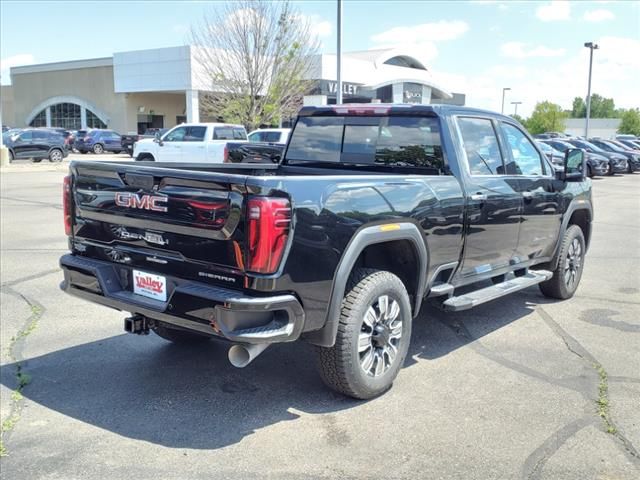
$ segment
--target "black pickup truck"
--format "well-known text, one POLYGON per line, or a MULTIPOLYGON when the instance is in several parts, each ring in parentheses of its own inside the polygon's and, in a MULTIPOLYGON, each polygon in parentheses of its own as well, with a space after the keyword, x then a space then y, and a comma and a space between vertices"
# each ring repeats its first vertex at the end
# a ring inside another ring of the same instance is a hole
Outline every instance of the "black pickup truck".
POLYGON ((413 322, 426 298, 448 311, 464 310, 536 284, 545 296, 561 299, 571 298, 579 284, 590 237, 593 216, 590 180, 585 177, 584 151, 578 149, 566 151, 563 170, 556 172, 528 134, 513 118, 486 111, 450 106, 376 104, 302 108, 281 163, 271 165, 231 164, 211 166, 192 164, 73 162, 64 184, 64 222, 71 252, 59 260, 65 275, 61 288, 70 294, 126 312, 125 330, 139 335, 154 332, 168 341, 190 343, 217 337, 232 342, 228 357, 235 366, 244 367, 272 343, 302 340, 317 346, 320 374, 329 387, 355 398, 371 398, 388 390, 407 356, 413 322))

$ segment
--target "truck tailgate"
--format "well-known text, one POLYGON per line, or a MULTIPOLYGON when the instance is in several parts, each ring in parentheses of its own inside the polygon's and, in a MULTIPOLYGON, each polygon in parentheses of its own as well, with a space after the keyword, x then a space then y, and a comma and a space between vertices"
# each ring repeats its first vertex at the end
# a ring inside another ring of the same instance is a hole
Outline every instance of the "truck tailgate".
POLYGON ((74 249, 86 256, 121 263, 150 272, 179 272, 182 277, 212 283, 241 286, 244 273, 244 261, 245 229, 243 212, 246 175, 241 175, 211 172, 204 176, 199 172, 174 169, 101 163, 97 164, 78 163, 72 165, 73 179, 74 222, 73 237, 74 249))

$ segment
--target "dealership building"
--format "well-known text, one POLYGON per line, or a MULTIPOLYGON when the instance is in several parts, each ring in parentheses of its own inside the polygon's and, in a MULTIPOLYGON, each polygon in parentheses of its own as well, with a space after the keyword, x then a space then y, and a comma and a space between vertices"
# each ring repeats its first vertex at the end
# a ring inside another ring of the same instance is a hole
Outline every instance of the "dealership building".
MULTIPOLYGON (((201 121, 200 96, 210 91, 197 64, 198 46, 186 46, 116 53, 111 57, 14 67, 10 69, 11 85, 1 87, 2 123, 13 127, 38 126, 62 127, 70 129, 91 128, 110 128, 122 133, 143 131, 150 127, 168 128, 183 122, 201 121)), ((464 104, 464 95, 451 93, 435 82, 419 52, 391 49, 383 49, 346 53, 342 54, 343 103, 391 102, 398 103, 443 103, 464 104)), ((336 55, 322 54, 314 57, 310 77, 314 82, 314 87, 304 99, 304 105, 320 105, 335 103, 337 87, 336 76, 336 55)))

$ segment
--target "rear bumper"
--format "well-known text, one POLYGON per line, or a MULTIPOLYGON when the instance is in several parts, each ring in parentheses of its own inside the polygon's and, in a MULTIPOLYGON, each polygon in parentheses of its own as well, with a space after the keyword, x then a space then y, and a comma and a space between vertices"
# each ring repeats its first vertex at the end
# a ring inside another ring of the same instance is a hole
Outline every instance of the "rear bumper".
POLYGON ((184 328, 222 337, 235 342, 252 343, 269 343, 293 341, 299 337, 304 324, 304 311, 296 297, 290 294, 262 297, 249 296, 243 292, 167 276, 167 302, 142 297, 133 293, 130 286, 132 269, 128 266, 67 254, 60 258, 60 265, 64 273, 64 280, 60 286, 63 291, 86 300, 120 310, 137 314, 184 328))

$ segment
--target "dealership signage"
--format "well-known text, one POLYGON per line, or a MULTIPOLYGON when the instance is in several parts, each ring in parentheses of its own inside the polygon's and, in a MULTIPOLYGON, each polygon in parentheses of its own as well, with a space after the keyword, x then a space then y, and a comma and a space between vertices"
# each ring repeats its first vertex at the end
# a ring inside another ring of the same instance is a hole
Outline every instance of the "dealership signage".
MULTIPOLYGON (((320 94, 325 95, 336 95, 338 87, 336 81, 320 80, 319 83, 320 94)), ((343 95, 358 95, 361 85, 352 83, 342 82, 342 89, 343 95)))

